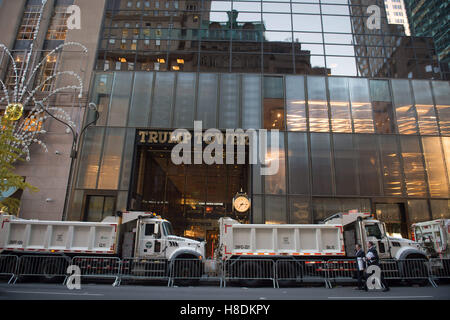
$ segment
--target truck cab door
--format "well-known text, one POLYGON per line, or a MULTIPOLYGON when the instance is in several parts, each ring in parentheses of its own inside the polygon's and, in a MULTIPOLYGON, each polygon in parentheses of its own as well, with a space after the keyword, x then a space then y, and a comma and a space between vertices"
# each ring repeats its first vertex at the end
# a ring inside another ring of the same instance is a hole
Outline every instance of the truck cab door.
POLYGON ((365 223, 365 229, 367 242, 372 241, 376 245, 376 249, 378 253, 380 259, 387 259, 391 258, 390 255, 390 251, 388 239, 384 232, 384 228, 379 223, 373 222, 365 223))
POLYGON ((154 221, 148 222, 144 221, 140 224, 139 237, 140 237, 139 241, 138 256, 141 257, 153 257, 159 254, 158 249, 158 240, 159 224, 154 221))

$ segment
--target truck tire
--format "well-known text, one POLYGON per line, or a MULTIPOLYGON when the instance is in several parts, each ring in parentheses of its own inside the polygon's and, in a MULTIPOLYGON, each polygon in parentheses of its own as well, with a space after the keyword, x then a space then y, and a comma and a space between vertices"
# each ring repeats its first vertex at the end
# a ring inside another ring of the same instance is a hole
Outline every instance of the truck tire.
POLYGON ((237 276, 241 284, 246 287, 254 287, 260 285, 263 277, 264 277, 262 268, 258 265, 257 261, 253 262, 251 261, 240 262, 237 276))
POLYGON ((196 259, 178 258, 173 261, 172 269, 172 275, 175 279, 174 283, 180 286, 189 286, 198 285, 199 282, 202 275, 201 260, 196 259))
POLYGON ((428 269, 426 265, 426 259, 421 257, 422 258, 414 257, 407 257, 401 264, 401 275, 405 278, 408 283, 412 285, 416 285, 425 286, 428 282, 428 269))

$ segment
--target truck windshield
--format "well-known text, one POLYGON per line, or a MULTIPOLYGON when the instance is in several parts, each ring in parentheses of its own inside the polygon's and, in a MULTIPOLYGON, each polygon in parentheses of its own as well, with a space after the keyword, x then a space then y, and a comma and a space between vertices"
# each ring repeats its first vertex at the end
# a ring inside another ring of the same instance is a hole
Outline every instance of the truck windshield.
POLYGON ((171 223, 166 221, 162 223, 162 225, 164 232, 166 236, 170 235, 174 235, 173 229, 171 223))
POLYGON ((376 237, 374 238, 381 239, 382 237, 382 235, 378 225, 377 224, 373 224, 371 225, 366 225, 366 230, 367 236, 376 237))

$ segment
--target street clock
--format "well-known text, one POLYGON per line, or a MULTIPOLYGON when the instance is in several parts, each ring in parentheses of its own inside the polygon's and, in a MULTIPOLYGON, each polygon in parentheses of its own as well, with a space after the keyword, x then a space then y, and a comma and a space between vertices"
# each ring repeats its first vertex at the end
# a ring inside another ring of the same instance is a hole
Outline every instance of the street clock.
POLYGON ((238 192, 233 199, 233 206, 234 210, 240 213, 244 213, 248 211, 249 210, 251 205, 251 201, 247 194, 242 192, 242 190, 241 188, 241 192, 238 192))

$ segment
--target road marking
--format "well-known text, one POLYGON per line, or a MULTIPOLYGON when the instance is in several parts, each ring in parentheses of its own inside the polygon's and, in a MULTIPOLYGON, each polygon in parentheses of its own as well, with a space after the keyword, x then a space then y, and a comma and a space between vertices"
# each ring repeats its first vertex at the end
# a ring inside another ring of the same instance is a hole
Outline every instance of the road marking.
POLYGON ((403 299, 422 298, 433 298, 433 296, 385 296, 383 297, 328 297, 328 299, 403 299))
POLYGON ((11 293, 17 293, 36 294, 41 294, 60 295, 70 295, 87 296, 104 296, 104 294, 100 294, 82 293, 72 293, 54 292, 42 292, 24 291, 6 291, 4 292, 11 293))

